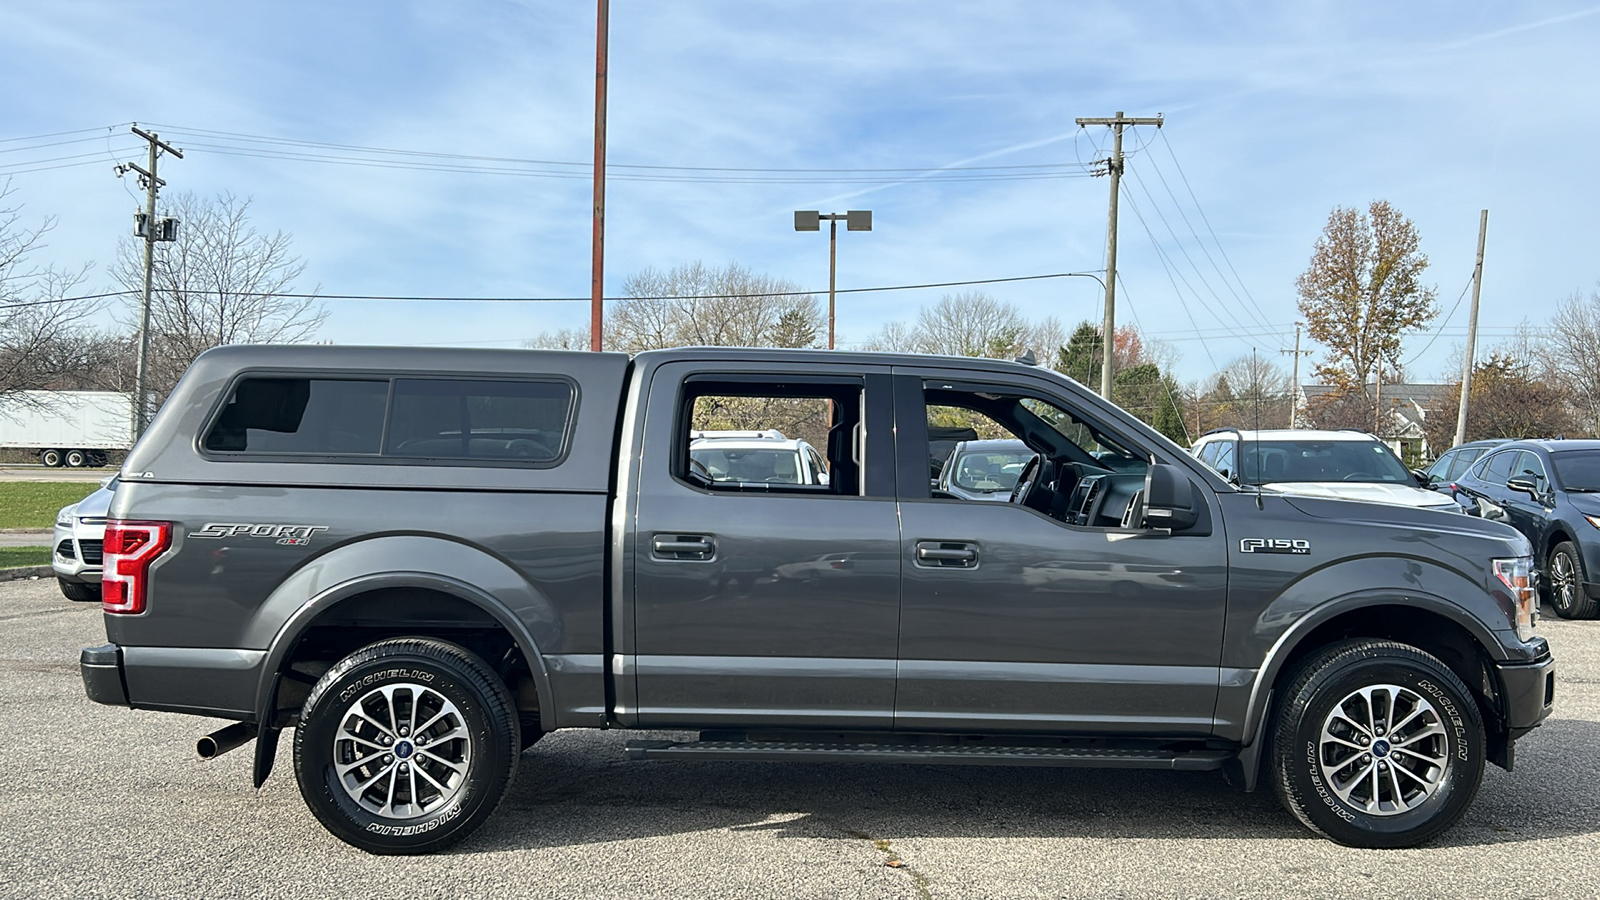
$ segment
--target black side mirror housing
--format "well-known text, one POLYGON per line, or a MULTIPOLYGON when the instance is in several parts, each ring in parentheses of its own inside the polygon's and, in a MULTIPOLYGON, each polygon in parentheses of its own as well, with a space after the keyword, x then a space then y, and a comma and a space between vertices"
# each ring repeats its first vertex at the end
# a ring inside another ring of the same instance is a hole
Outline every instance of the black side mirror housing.
POLYGON ((1532 476, 1518 475, 1510 478, 1506 483, 1506 487, 1512 490, 1525 493, 1536 499, 1539 493, 1536 480, 1532 476))
POLYGON ((1180 530, 1192 527, 1198 520, 1198 514, 1194 507, 1194 494, 1192 482, 1176 468, 1166 464, 1154 463, 1147 468, 1143 497, 1144 513, 1143 518, 1145 527, 1180 530))

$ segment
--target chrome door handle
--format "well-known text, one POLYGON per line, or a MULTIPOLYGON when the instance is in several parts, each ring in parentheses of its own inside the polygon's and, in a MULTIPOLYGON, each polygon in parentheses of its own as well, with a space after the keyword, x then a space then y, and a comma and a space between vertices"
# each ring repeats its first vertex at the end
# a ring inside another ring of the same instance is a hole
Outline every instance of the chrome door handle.
POLYGON ((963 568, 971 568, 977 566, 978 550, 976 543, 957 541, 919 541, 916 546, 916 556, 919 563, 927 563, 928 567, 963 568))
POLYGON ((653 554, 658 558, 684 560, 703 560, 711 558, 715 549, 714 542, 710 536, 675 534, 653 536, 652 542, 653 554))

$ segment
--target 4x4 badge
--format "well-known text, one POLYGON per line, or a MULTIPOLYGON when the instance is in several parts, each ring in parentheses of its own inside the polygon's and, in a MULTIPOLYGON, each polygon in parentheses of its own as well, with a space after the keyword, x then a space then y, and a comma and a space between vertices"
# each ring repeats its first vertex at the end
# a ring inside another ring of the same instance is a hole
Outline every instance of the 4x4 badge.
POLYGON ((1243 538, 1240 542, 1240 553, 1260 553, 1306 555, 1310 554, 1310 544, 1308 540, 1300 539, 1285 539, 1243 538))
POLYGON ((189 533, 188 537, 200 539, 219 539, 229 537, 274 538, 277 545, 304 546, 309 544, 313 535, 318 532, 328 530, 328 526, 281 524, 225 523, 205 523, 200 530, 189 533))

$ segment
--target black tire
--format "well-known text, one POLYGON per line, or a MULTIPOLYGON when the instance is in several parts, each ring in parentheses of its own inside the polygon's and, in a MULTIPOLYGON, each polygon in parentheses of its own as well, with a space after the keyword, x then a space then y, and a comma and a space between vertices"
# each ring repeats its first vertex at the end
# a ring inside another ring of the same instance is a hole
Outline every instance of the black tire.
POLYGON ((88 463, 88 456, 85 451, 78 449, 70 449, 65 452, 64 462, 67 467, 74 468, 84 468, 88 463))
POLYGON ((99 582, 83 583, 70 581, 58 577, 59 588, 66 599, 76 602, 98 602, 102 599, 99 582))
POLYGON ((42 465, 53 468, 63 466, 64 458, 62 451, 58 449, 46 449, 39 452, 39 458, 42 465))
POLYGON ((513 777, 521 748, 517 710, 504 684, 481 659, 457 645, 428 638, 398 638, 368 645, 341 660, 323 675, 305 701, 294 739, 295 772, 302 796, 317 819, 338 839, 374 854, 420 854, 440 850, 471 834, 495 811, 513 777), (363 718, 355 733, 345 728, 347 718, 390 715, 388 728, 373 727, 374 718, 363 718), (335 764, 348 765, 357 782, 348 790, 335 764), (390 789, 379 809, 376 799, 386 772, 390 789), (403 716, 419 727, 432 718, 438 723, 412 733, 403 716), (377 786, 359 790, 361 780, 377 786), (354 740, 356 733, 374 741, 354 740))
POLYGON ((1572 542, 1561 542, 1552 549, 1542 573, 1546 597, 1557 615, 1566 619, 1593 619, 1600 610, 1600 603, 1589 596, 1585 586, 1586 578, 1581 555, 1572 542))
POLYGON ((1303 661, 1287 678, 1276 717, 1271 760, 1273 785, 1282 803, 1307 827, 1344 845, 1374 849, 1414 847, 1432 839, 1459 821, 1477 793, 1485 763, 1484 728, 1479 708, 1465 684, 1438 659, 1409 645, 1379 640, 1350 640, 1331 645, 1303 661), (1365 709, 1368 728, 1347 728, 1348 716, 1359 719, 1365 709), (1376 689, 1371 700, 1358 698, 1362 689, 1376 689), (1325 722, 1336 740, 1324 739, 1325 722))

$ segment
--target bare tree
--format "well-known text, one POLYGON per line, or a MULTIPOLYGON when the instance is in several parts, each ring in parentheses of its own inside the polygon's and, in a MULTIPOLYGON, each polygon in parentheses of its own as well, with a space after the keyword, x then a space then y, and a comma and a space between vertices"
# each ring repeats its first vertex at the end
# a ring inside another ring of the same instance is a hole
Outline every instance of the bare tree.
MULTIPOLYGON (((327 311, 315 298, 285 296, 305 270, 305 262, 290 252, 291 236, 281 231, 268 234, 257 230, 249 218, 250 201, 225 193, 210 200, 179 192, 165 212, 182 220, 177 241, 156 245, 151 306, 150 390, 165 395, 195 356, 213 347, 241 343, 293 343, 308 340, 326 319, 327 311)), ((135 294, 130 304, 135 328, 143 285, 142 248, 135 238, 122 241, 113 277, 135 294)))
POLYGON ((1204 384, 1195 402, 1203 407, 1199 414, 1207 429, 1222 427, 1234 427, 1247 429, 1284 427, 1287 423, 1293 398, 1289 376, 1281 367, 1270 359, 1253 354, 1237 357, 1204 384))
POLYGON ((1596 348, 1600 348, 1600 290, 1592 290, 1587 297, 1575 293, 1560 303, 1550 321, 1547 339, 1539 344, 1543 373, 1561 392, 1581 430, 1590 434, 1600 434, 1600 358, 1596 354, 1596 348))
POLYGON ((666 271, 647 269, 628 278, 623 284, 628 297, 615 303, 607 317, 602 346, 632 353, 665 347, 698 346, 816 347, 825 326, 816 297, 801 293, 794 283, 753 272, 734 262, 718 270, 697 262, 666 271))
POLYGON ((1316 366, 1316 376, 1328 383, 1347 390, 1365 385, 1375 374, 1383 378, 1382 367, 1398 359, 1403 334, 1424 325, 1435 316, 1434 289, 1420 283, 1429 259, 1419 251, 1420 237, 1414 224, 1385 201, 1373 201, 1365 213, 1353 208, 1335 207, 1315 244, 1309 268, 1295 281, 1310 337, 1328 348, 1327 361, 1316 366))
POLYGON ((1035 322, 1029 321, 1014 304, 1001 301, 981 292, 972 291, 945 295, 934 304, 920 308, 914 326, 898 321, 889 322, 866 343, 866 349, 926 354, 1012 359, 1031 349, 1042 362, 1050 363, 1067 341, 1066 331, 1058 319, 1051 317, 1035 322))
POLYGON ((75 270, 33 264, 32 256, 44 247, 42 241, 55 224, 50 218, 31 228, 23 225, 20 207, 2 205, 12 192, 9 182, 0 183, 0 396, 13 403, 21 402, 20 391, 64 388, 63 381, 84 368, 89 345, 94 341, 88 322, 102 307, 98 301, 71 298, 84 282, 87 265, 75 270))

